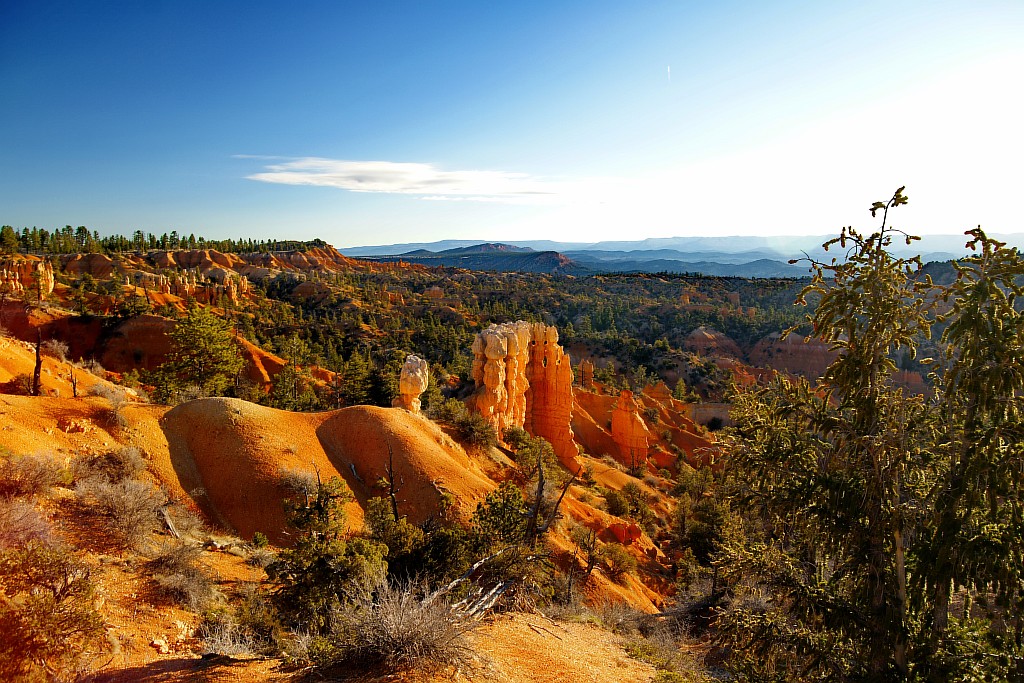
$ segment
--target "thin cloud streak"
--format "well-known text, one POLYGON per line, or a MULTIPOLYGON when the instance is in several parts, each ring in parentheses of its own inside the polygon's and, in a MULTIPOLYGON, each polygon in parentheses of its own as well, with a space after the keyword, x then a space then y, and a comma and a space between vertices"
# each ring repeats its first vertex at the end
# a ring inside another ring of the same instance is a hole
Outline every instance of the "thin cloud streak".
POLYGON ((493 171, 446 171, 428 163, 338 160, 318 157, 304 157, 266 166, 265 171, 245 176, 250 180, 278 184, 330 187, 353 192, 420 195, 422 199, 491 202, 544 203, 560 193, 557 184, 538 179, 524 173, 493 171))

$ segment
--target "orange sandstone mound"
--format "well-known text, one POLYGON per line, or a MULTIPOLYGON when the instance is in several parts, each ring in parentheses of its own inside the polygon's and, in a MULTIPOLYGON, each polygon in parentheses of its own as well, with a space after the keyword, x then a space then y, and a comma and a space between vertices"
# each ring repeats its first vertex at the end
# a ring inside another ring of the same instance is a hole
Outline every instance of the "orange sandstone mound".
POLYGON ((281 499, 295 493, 286 487, 289 474, 297 472, 312 474, 318 471, 323 481, 335 476, 343 478, 356 496, 356 502, 349 505, 350 524, 358 529, 362 518, 360 507, 369 498, 387 493, 376 485, 386 473, 390 456, 400 488, 399 508, 414 524, 441 513, 443 494, 450 493, 456 507, 454 513, 465 517, 494 485, 472 462, 462 449, 429 420, 400 410, 361 406, 320 413, 294 413, 268 408, 235 399, 213 398, 184 403, 165 414, 162 426, 168 442, 172 465, 179 478, 191 480, 198 475, 198 489, 191 494, 205 511, 246 538, 261 530, 277 543, 287 542, 281 499))

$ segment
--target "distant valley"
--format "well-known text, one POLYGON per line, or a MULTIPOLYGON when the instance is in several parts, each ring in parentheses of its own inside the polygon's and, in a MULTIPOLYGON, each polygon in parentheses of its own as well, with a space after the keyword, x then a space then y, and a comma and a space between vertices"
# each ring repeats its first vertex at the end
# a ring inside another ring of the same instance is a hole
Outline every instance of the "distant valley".
MULTIPOLYGON (((759 278, 808 276, 808 268, 803 264, 790 264, 790 260, 810 256, 821 259, 840 255, 834 250, 827 253, 821 247, 828 237, 822 236, 761 236, 653 238, 634 241, 609 241, 593 243, 579 243, 544 240, 481 243, 468 240, 446 240, 435 242, 352 247, 340 250, 347 256, 374 260, 503 272, 543 273, 567 275, 589 275, 614 272, 648 272, 691 273, 712 276, 759 278)), ((925 262, 950 260, 966 254, 962 235, 929 235, 909 245, 893 245, 893 252, 904 256, 920 254, 925 262)), ((1024 234, 998 235, 1009 244, 1024 244, 1024 234)))

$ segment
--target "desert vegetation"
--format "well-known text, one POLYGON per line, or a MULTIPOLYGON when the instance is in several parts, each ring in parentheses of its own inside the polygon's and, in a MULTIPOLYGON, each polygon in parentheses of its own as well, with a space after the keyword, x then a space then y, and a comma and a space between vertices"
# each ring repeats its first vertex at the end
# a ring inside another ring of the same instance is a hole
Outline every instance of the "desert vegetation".
MULTIPOLYGON (((906 198, 902 190, 871 208, 881 226, 869 235, 848 228, 826 246, 836 261, 809 261, 810 279, 754 281, 667 275, 563 276, 483 273, 352 262, 306 279, 282 271, 239 294, 180 298, 126 284, 156 273, 151 236, 103 241, 85 231, 90 252, 109 257, 114 277, 99 283, 88 273, 57 272, 53 295, 23 294, 17 310, 51 314, 50 339, 2 340, 33 372, 10 373, 5 399, 36 439, 31 445, 6 426, 0 437, 18 445, 0 454, 0 619, 0 671, 11 677, 63 680, 97 667, 123 644, 105 624, 119 590, 140 604, 171 610, 186 627, 176 642, 147 634, 144 649, 283 663, 290 672, 317 677, 414 668, 446 675, 486 668, 480 640, 499 614, 543 615, 529 630, 544 638, 573 624, 598 624, 656 680, 1015 680, 1024 668, 1020 509, 1021 284, 1024 266, 1019 254, 977 229, 967 233, 974 255, 940 267, 892 255, 893 240, 914 241, 889 223, 906 198), (513 412, 513 376, 496 383, 507 396, 483 409, 472 398, 489 357, 474 340, 488 324, 518 319, 556 326, 559 344, 589 361, 543 389, 573 406, 568 442, 513 426, 496 430, 498 410, 513 412), (756 345, 765 358, 784 348, 773 332, 818 343, 820 373, 753 365, 756 345), (396 406, 404 358, 413 351, 429 361, 421 412, 396 406), (164 346, 159 354, 131 344, 95 363, 126 325, 144 325, 164 346), (57 330, 97 325, 92 347, 57 330)), ((65 252, 64 237, 20 232, 16 248, 53 257, 65 252)), ((278 244, 217 244, 231 254, 275 254, 278 244)), ((30 315, 5 308, 26 338, 30 315)), ((286 245, 324 251, 325 244, 286 245)))

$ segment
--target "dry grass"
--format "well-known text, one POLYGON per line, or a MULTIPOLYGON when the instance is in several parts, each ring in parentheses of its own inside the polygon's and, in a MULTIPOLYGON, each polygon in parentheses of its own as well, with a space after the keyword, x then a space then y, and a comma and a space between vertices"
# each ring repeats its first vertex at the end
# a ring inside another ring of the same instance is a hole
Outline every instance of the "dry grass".
POLYGON ((415 582, 394 586, 383 577, 354 586, 348 604, 335 609, 331 624, 331 664, 353 666, 396 671, 414 667, 418 670, 442 669, 447 667, 464 668, 472 666, 474 655, 463 636, 478 623, 452 607, 446 596, 430 598, 425 586, 415 582))
POLYGON ((23 546, 31 541, 50 542, 52 535, 52 528, 47 518, 31 501, 22 499, 0 498, 0 549, 23 546))
POLYGON ((64 482, 66 474, 61 466, 49 453, 37 453, 29 455, 0 456, 0 496, 11 497, 45 495, 56 485, 64 482))
POLYGON ((105 478, 97 477, 79 483, 76 489, 79 499, 84 502, 94 505, 108 521, 108 528, 115 540, 122 549, 139 550, 143 548, 150 537, 160 526, 158 511, 165 501, 165 495, 147 482, 133 479, 127 479, 115 483, 105 478))

